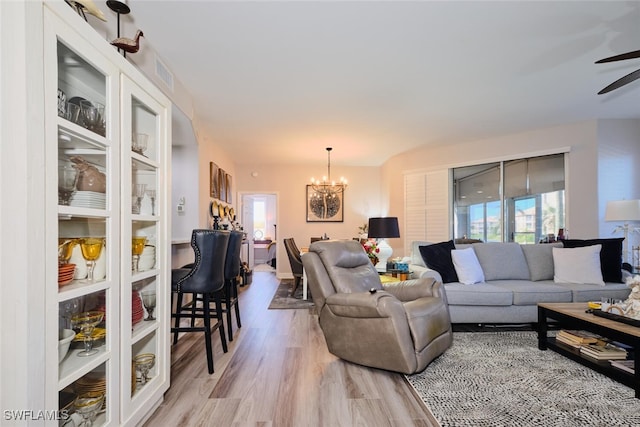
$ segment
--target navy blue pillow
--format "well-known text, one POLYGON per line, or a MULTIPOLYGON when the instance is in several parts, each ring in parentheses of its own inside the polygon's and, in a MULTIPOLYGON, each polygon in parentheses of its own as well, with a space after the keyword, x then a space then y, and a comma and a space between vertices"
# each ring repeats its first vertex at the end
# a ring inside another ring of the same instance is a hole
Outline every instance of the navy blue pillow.
POLYGON ((583 247, 601 244, 602 246, 600 254, 601 268, 604 282, 623 283, 622 276, 622 243, 625 238, 610 238, 608 239, 589 239, 585 240, 573 239, 568 239, 563 241, 564 247, 569 248, 583 247))
POLYGON ((427 267, 438 272, 441 275, 443 283, 458 282, 459 280, 452 261, 451 252, 455 247, 453 240, 424 246, 419 246, 420 253, 427 267))

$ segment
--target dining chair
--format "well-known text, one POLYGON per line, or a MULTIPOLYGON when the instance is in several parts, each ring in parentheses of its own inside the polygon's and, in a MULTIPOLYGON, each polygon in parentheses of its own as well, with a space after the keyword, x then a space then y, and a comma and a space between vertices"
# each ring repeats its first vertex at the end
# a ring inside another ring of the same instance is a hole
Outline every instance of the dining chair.
POLYGON ((303 276, 303 266, 301 257, 301 253, 295 242, 294 238, 284 238, 284 243, 294 279, 294 285, 291 293, 292 297, 299 286, 303 276))
POLYGON ((191 244, 194 251, 195 259, 194 263, 188 268, 172 269, 172 298, 176 296, 176 310, 170 315, 174 320, 174 327, 170 328, 174 336, 174 345, 177 341, 179 332, 204 332, 208 371, 211 375, 214 371, 211 333, 217 329, 219 330, 223 352, 227 352, 227 344, 225 335, 222 304, 220 292, 225 284, 224 270, 230 236, 230 232, 223 230, 196 229, 192 231, 191 244), (192 294, 191 310, 183 310, 182 301, 185 294, 192 294), (181 326, 181 318, 185 318, 191 321, 189 326, 181 326), (196 303, 200 294, 203 304, 199 307, 196 303), (203 322, 203 326, 196 325, 195 321, 201 318, 203 322), (215 305, 215 311, 210 306, 212 301, 215 305))

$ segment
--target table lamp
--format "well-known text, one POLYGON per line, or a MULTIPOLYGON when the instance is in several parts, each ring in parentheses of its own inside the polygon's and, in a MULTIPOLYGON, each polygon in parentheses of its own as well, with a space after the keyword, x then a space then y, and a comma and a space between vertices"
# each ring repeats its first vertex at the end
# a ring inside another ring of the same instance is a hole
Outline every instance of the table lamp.
POLYGON ((614 227, 614 233, 622 229, 624 235, 623 246, 623 250, 624 262, 630 263, 629 259, 628 244, 628 237, 629 231, 637 231, 636 228, 631 228, 629 224, 630 221, 640 221, 640 200, 621 200, 617 201, 611 201, 607 202, 604 221, 620 221, 625 223, 621 226, 614 227))
POLYGON ((386 272, 387 261, 392 255, 392 249, 386 241, 387 238, 399 238, 400 236, 397 217, 376 217, 372 218, 369 218, 368 227, 368 238, 376 238, 379 251, 377 255, 379 261, 375 267, 378 272, 386 272))

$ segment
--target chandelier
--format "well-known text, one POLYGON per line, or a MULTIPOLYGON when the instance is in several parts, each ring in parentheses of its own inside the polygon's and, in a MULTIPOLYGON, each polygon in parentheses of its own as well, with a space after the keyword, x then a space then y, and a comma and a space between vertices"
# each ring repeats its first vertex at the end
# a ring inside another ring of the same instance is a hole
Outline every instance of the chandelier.
POLYGON ((328 158, 327 175, 322 177, 322 180, 316 180, 315 178, 311 177, 311 186, 313 190, 317 195, 326 196, 334 196, 340 193, 344 192, 347 186, 347 180, 343 177, 341 177, 339 182, 337 183, 331 180, 331 176, 330 155, 333 147, 327 147, 326 149, 328 158))

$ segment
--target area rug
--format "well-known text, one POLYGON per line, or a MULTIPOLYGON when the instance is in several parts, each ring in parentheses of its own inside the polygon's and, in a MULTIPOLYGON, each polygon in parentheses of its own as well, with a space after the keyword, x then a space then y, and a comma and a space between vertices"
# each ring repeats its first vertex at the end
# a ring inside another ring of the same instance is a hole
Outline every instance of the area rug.
POLYGON ((285 279, 280 281, 280 283, 268 308, 271 309, 306 309, 314 306, 311 296, 309 295, 307 300, 302 300, 302 284, 297 288, 295 294, 291 296, 291 290, 293 286, 293 279, 285 279))
POLYGON ((485 332, 481 333, 455 332, 453 346, 428 366, 422 373, 406 376, 408 381, 443 426, 496 427, 555 426, 559 427, 580 426, 640 426, 640 399, 635 399, 633 390, 552 351, 540 351, 537 347, 537 336, 535 332, 485 332))

